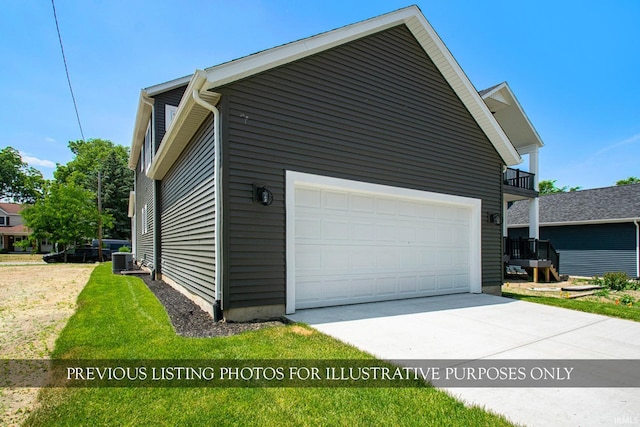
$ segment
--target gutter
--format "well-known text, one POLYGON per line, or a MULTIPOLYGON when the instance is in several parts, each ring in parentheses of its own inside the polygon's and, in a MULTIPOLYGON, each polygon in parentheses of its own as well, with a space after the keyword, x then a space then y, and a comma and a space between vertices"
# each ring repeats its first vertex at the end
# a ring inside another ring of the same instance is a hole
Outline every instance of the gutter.
MULTIPOLYGON (((193 88, 192 93, 193 100, 199 105, 213 113, 214 119, 214 180, 215 192, 214 196, 215 202, 215 221, 214 225, 215 241, 216 250, 215 251, 215 303, 213 309, 214 321, 218 321, 222 319, 222 266, 221 261, 222 239, 221 232, 222 234, 221 183, 221 149, 220 126, 220 113, 218 108, 202 99, 199 90, 193 88)), ((205 80, 202 86, 204 86, 205 80)))

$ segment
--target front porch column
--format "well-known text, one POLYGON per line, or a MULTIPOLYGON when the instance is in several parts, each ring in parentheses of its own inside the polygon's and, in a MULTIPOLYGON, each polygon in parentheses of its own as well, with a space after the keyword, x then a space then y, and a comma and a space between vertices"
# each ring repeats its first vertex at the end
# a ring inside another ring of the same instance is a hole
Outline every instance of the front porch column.
MULTIPOLYGON (((532 238, 539 239, 539 198, 530 199, 529 206, 529 237, 532 238)), ((538 148, 537 148, 529 154, 529 172, 534 173, 534 190, 539 191, 538 179, 539 173, 539 167, 538 148)))

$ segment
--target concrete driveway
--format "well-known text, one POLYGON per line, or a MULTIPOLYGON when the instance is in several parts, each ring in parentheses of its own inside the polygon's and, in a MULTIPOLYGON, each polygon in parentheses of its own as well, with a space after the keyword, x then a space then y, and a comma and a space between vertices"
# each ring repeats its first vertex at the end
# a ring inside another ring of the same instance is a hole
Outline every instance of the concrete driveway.
MULTIPOLYGON (((550 359, 564 360, 585 359, 631 359, 640 372, 640 323, 482 294, 459 294, 444 296, 303 310, 288 316, 291 320, 306 323, 320 331, 359 348, 383 360, 423 360, 446 359, 486 360, 501 359, 531 360, 550 359)), ((599 388, 456 387, 446 389, 449 393, 470 404, 478 405, 505 416, 516 423, 532 426, 578 426, 640 424, 640 388, 599 388)))

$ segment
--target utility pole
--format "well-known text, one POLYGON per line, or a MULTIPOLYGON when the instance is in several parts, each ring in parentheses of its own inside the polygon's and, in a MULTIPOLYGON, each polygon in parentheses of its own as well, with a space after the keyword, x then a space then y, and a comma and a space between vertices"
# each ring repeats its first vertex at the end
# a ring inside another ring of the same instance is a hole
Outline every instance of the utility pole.
POLYGON ((98 171, 98 189, 97 193, 99 217, 98 218, 98 258, 99 262, 103 262, 102 243, 102 211, 101 188, 101 173, 102 172, 98 171))

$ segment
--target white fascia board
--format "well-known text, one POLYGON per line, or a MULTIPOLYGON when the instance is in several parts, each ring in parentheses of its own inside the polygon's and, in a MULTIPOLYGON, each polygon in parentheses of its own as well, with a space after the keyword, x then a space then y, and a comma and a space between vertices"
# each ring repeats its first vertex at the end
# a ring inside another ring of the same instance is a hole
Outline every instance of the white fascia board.
POLYGON ((406 24, 431 59, 435 64, 487 136, 498 152, 507 166, 511 166, 521 163, 522 159, 496 120, 479 94, 444 43, 422 14, 417 12, 406 24))
POLYGON ((175 116, 164 136, 156 152, 151 165, 147 173, 148 178, 159 180, 163 178, 188 143, 190 139, 200 126, 201 120, 193 120, 196 115, 194 109, 199 109, 198 114, 202 120, 210 113, 197 105, 193 98, 193 91, 197 91, 207 102, 214 103, 219 99, 219 94, 213 93, 201 93, 206 82, 206 73, 201 70, 197 70, 191 79, 181 99, 175 116), (193 114, 194 117, 189 117, 193 114))
MULTIPOLYGON (((633 218, 620 218, 604 219, 592 220, 576 221, 554 222, 547 222, 538 224, 541 227, 562 226, 585 225, 596 225, 600 224, 623 223, 632 223, 635 221, 640 221, 640 217, 633 218)), ((510 228, 518 228, 527 227, 529 226, 528 222, 523 224, 511 224, 506 227, 510 228)))
POLYGON ((138 106, 134 127, 128 165, 130 169, 135 170, 142 146, 152 111, 152 107, 154 99, 149 97, 146 91, 142 90, 140 94, 138 106))
POLYGON ((483 94, 482 97, 484 99, 488 98, 495 94, 497 92, 498 92, 508 84, 505 82, 503 82, 499 84, 492 88, 492 90, 483 94))
POLYGON ((204 89, 211 89, 294 61, 404 23, 413 34, 478 123, 507 165, 511 166, 521 163, 522 159, 471 83, 440 38, 417 6, 412 6, 311 37, 277 47, 211 68, 206 70, 208 83, 204 89))
POLYGON ((335 47, 404 23, 409 18, 420 12, 416 5, 330 31, 263 51, 226 63, 206 69, 208 84, 206 89, 215 88, 297 60, 335 47))
POLYGON ((179 78, 175 79, 156 85, 149 87, 144 89, 149 96, 154 96, 158 94, 163 93, 168 91, 188 84, 193 76, 194 75, 189 75, 179 78))

